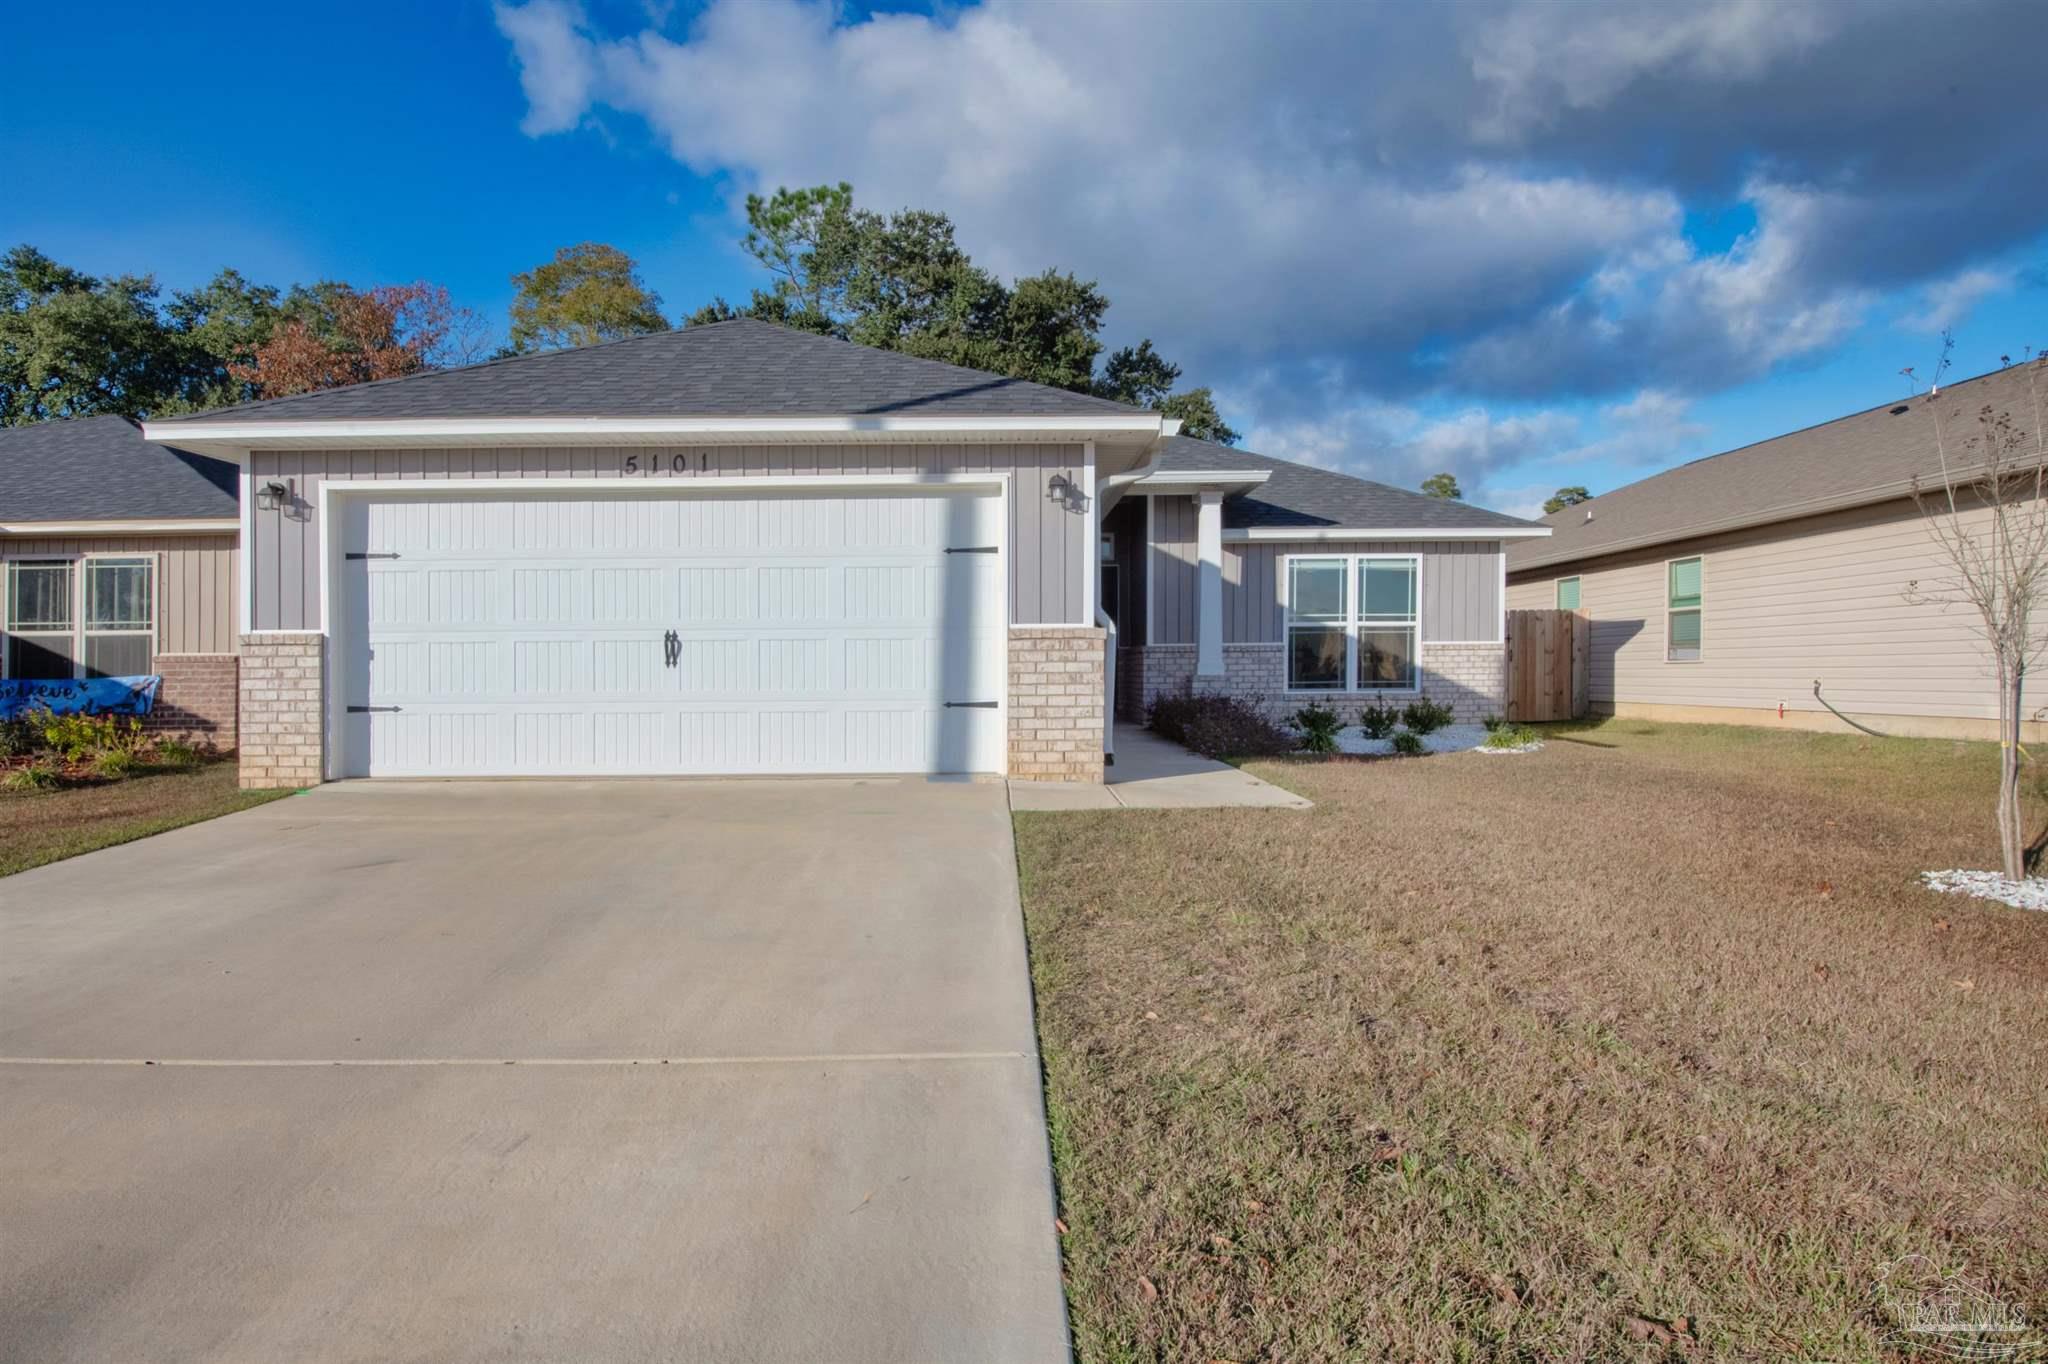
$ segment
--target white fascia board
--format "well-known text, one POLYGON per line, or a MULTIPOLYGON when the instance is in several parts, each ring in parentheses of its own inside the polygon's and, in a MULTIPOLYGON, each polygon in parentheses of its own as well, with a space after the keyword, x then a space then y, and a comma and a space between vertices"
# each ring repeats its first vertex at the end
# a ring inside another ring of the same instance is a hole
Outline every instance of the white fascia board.
POLYGON ((153 535, 212 534, 239 532, 239 518, 225 518, 151 519, 50 521, 27 522, 19 521, 0 523, 0 534, 30 536, 153 535))
POLYGON ((1552 534, 1550 527, 1507 527, 1492 529, 1355 528, 1291 528, 1257 527, 1225 530, 1222 537, 1227 541, 1283 542, 1353 541, 1364 540, 1433 540, 1478 541, 1545 538, 1552 534))
POLYGON ((1259 487, 1271 477, 1272 470, 1255 469, 1235 471, 1196 471, 1162 470, 1138 479, 1132 486, 1132 491, 1155 495, 1194 495, 1206 492, 1237 492, 1259 487))
POLYGON ((145 439, 236 460, 253 448, 400 448, 408 446, 519 445, 553 446, 694 443, 757 443, 879 440, 981 442, 1041 439, 1067 441, 1152 441, 1160 435, 1164 420, 1154 413, 1108 414, 1081 416, 926 417, 922 416, 426 418, 351 420, 180 419, 144 423, 145 439))

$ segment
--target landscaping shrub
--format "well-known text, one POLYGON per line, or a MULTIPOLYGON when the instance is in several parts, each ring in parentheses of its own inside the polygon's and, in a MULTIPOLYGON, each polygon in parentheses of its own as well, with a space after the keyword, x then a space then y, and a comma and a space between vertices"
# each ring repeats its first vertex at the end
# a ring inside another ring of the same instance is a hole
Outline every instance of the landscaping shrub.
POLYGON ((1449 725, 1454 720, 1454 713, 1449 706, 1423 697, 1407 705, 1402 712, 1402 724, 1416 735, 1425 735, 1449 725))
POLYGON ((1391 741, 1393 754, 1404 756, 1420 756, 1427 751, 1419 734, 1411 730, 1404 730, 1393 735, 1391 741))
POLYGON ((1293 720, 1301 735, 1300 747, 1309 753, 1324 754, 1333 752, 1337 749, 1336 736, 1342 725, 1341 718, 1334 709, 1313 703, 1295 713, 1293 720))
POLYGON ((1532 729, 1523 725, 1503 724, 1494 729, 1483 742, 1482 747, 1497 749, 1519 748, 1537 743, 1541 736, 1532 729))
POLYGON ((1147 723, 1149 728, 1162 737, 1185 744, 1188 724, 1193 717, 1198 703, 1192 694, 1183 693, 1178 695, 1162 695, 1154 700, 1148 710, 1147 723))
POLYGON ((43 745, 74 763, 82 762, 102 754, 119 752, 133 755, 143 744, 140 721, 132 718, 122 724, 114 716, 66 715, 46 715, 39 720, 43 745))
POLYGON ((1273 756, 1292 752, 1296 745, 1294 736, 1247 703, 1231 697, 1184 694, 1157 698, 1148 712, 1148 725, 1154 732, 1208 757, 1241 756, 1273 756))
POLYGON ((150 760, 155 766, 181 768, 191 766, 198 762, 201 755, 197 746, 175 739, 168 738, 159 740, 154 744, 150 760))
POLYGON ((1481 724, 1490 733, 1496 732, 1506 723, 1501 716, 1490 713, 1482 717, 1481 724))
POLYGON ((50 789, 58 785, 60 775, 55 765, 45 761, 38 761, 10 770, 0 781, 0 787, 12 791, 34 791, 50 789))
POLYGON ((1235 698, 1217 696, 1196 698, 1194 711, 1186 726, 1185 746, 1210 758, 1276 756, 1292 752, 1296 746, 1295 737, 1254 707, 1235 698))
POLYGON ((34 752, 41 746, 40 728, 36 720, 27 717, 0 722, 0 758, 16 757, 34 752))
POLYGON ((134 751, 116 748, 102 751, 92 759, 92 769, 95 776, 105 780, 119 780, 132 775, 144 764, 134 751))
POLYGON ((1392 733, 1400 719, 1400 714, 1392 705, 1375 702, 1364 707, 1359 714, 1359 724, 1366 737, 1373 739, 1383 739, 1392 733))

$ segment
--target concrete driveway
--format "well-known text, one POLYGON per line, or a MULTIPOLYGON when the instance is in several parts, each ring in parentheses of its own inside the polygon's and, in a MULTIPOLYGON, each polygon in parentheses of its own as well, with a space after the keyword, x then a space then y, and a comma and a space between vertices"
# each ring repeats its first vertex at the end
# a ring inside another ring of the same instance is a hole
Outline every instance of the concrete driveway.
POLYGON ((1058 1360, 1066 1342, 1027 975, 1004 790, 1000 784, 878 781, 346 784, 0 881, 0 1360, 1058 1360))

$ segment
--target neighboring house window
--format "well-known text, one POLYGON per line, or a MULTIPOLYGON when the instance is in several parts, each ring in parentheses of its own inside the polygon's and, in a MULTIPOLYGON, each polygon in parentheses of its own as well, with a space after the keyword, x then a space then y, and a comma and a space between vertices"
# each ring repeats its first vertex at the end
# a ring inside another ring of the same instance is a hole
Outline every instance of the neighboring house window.
POLYGON ((1349 559, 1335 557, 1289 559, 1286 647, 1289 689, 1298 690, 1344 690, 1348 669, 1348 652, 1351 617, 1349 607, 1349 559))
POLYGON ((1560 610, 1575 611, 1580 608, 1581 588, 1581 579, 1575 576, 1556 580, 1556 608, 1560 610))
POLYGON ((147 557, 89 558, 82 563, 86 582, 83 673, 86 677, 147 675, 152 671, 154 632, 153 560, 147 557))
POLYGON ((1419 559, 1414 556, 1361 556, 1296 557, 1288 560, 1286 647, 1289 690, 1408 691, 1418 686, 1419 634, 1419 559))
POLYGON ((76 623, 73 588, 74 562, 69 560, 46 561, 16 560, 7 564, 7 640, 5 666, 8 678, 41 680, 70 679, 76 675, 76 623))
POLYGON ((45 680, 84 677, 146 675, 153 669, 155 623, 154 560, 151 556, 111 556, 69 560, 16 560, 7 562, 4 670, 8 678, 45 680))
POLYGON ((1667 661, 1695 661, 1701 658, 1703 597, 1702 558, 1693 558, 1670 561, 1667 565, 1667 661))

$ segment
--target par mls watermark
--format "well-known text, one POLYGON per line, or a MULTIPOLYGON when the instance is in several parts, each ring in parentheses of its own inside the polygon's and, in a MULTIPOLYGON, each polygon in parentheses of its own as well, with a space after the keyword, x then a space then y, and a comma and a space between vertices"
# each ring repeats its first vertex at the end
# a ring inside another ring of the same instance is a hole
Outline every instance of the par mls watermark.
POLYGON ((1914 1254, 1879 1267, 1874 1294, 1879 1317, 1889 1329, 1884 1341, 1898 1348, 1947 1358, 1970 1360, 2034 1360, 2048 1354, 2048 1337, 2032 1325, 2019 1305, 2005 1302, 1963 1278, 1957 1271, 1944 1271, 1926 1256, 1914 1254))

